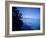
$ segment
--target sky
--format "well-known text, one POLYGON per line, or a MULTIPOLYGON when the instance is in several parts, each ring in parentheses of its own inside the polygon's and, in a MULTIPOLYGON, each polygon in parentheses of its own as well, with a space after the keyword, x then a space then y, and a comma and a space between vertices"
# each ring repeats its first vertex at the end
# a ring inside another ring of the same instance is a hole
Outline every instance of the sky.
POLYGON ((27 18, 38 19, 40 18, 40 8, 37 8, 33 7, 35 8, 29 7, 16 7, 17 9, 17 11, 18 9, 21 14, 22 12, 22 17, 25 18, 27 18))

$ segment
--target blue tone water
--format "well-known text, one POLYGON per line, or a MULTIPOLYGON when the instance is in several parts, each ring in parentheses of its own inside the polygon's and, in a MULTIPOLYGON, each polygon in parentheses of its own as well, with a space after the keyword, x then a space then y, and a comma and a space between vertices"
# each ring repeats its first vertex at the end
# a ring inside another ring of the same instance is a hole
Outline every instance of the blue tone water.
POLYGON ((23 30, 40 30, 40 19, 36 19, 26 18, 21 19, 23 20, 23 26, 20 28, 23 30))

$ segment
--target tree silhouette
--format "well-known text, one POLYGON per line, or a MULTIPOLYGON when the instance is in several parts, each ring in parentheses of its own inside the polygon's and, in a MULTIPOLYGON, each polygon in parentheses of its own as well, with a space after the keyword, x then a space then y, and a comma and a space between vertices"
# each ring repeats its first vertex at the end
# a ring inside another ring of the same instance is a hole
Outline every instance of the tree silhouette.
POLYGON ((12 31, 17 31, 21 30, 22 24, 23 26, 23 21, 21 20, 22 16, 21 18, 22 14, 23 13, 19 13, 19 11, 16 7, 12 7, 12 31))

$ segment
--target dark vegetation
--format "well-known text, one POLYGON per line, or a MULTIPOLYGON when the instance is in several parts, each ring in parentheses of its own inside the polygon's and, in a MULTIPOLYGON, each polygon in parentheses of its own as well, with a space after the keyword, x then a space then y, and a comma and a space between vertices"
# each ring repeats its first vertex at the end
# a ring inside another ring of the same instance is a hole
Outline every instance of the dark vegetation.
POLYGON ((17 31, 21 30, 22 24, 23 26, 23 21, 20 19, 22 19, 21 15, 22 17, 22 13, 19 13, 19 11, 16 7, 12 7, 12 31, 17 31))

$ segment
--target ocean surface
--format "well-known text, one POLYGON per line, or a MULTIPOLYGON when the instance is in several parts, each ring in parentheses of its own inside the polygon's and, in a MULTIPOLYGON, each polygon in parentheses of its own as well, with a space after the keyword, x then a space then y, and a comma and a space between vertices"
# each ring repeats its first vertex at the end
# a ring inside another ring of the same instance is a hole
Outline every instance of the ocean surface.
POLYGON ((22 24, 21 30, 40 30, 40 19, 36 19, 28 18, 25 18, 21 19, 23 22, 23 26, 22 24))

